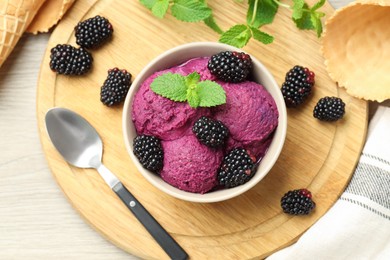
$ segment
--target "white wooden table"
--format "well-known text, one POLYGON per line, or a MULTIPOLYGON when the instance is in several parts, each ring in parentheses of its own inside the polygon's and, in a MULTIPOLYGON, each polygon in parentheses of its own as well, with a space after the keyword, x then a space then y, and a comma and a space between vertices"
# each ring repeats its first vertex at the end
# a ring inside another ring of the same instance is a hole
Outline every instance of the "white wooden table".
MULTIPOLYGON (((0 69, 0 198, 0 259, 136 259, 103 238, 85 222, 72 207, 65 197, 52 176, 42 150, 38 133, 36 117, 36 87, 41 61, 50 35, 46 34, 36 36, 24 35, 13 52, 6 62, 0 69)), ((351 0, 333 0, 334 6, 338 7, 351 0)))

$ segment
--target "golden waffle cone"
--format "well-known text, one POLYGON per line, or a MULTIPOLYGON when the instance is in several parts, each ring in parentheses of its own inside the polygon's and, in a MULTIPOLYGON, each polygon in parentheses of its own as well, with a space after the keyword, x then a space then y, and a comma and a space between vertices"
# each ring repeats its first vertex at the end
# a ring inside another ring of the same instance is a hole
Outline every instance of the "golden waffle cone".
POLYGON ((45 0, 2 0, 0 3, 0 67, 11 52, 21 36, 24 32, 45 0))
POLYGON ((69 8, 71 7, 75 0, 46 0, 46 1, 39 10, 37 14, 29 26, 26 31, 35 34, 39 32, 48 32, 50 28, 57 24, 69 8))
POLYGON ((367 100, 377 101, 381 102, 390 98, 390 0, 367 0, 353 2, 345 7, 338 10, 326 21, 322 44, 322 53, 325 59, 325 64, 328 72, 332 79, 337 82, 339 86, 346 88, 347 93, 353 96, 367 100))

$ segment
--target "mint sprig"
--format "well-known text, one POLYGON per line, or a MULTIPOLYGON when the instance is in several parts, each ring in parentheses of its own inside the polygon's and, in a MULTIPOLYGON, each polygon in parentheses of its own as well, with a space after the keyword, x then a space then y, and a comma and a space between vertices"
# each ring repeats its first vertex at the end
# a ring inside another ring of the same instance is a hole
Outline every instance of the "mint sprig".
POLYGON ((166 73, 159 76, 154 79, 150 86, 153 92, 159 95, 174 101, 182 102, 187 101, 190 106, 194 108, 201 107, 210 107, 220 105, 226 103, 226 94, 223 88, 215 82, 208 80, 200 81, 200 73, 194 72, 186 76, 172 73, 166 73))
POLYGON ((316 11, 325 4, 325 0, 320 0, 316 3, 315 3, 311 9, 303 0, 293 0, 294 4, 292 8, 293 9, 292 18, 298 28, 304 30, 315 30, 318 37, 320 37, 323 29, 322 25, 321 18, 325 16, 325 13, 316 11))
MULTIPOLYGON (((221 35, 219 41, 240 48, 244 47, 249 41, 252 38, 264 44, 269 44, 273 42, 274 37, 259 29, 263 26, 273 22, 279 7, 287 8, 292 11, 291 18, 298 28, 302 30, 315 30, 319 38, 323 31, 321 19, 326 15, 318 10, 325 4, 325 0, 320 0, 311 7, 303 0, 292 0, 292 6, 278 1, 280 0, 248 0, 248 7, 246 17, 246 23, 233 25, 225 31, 219 26, 213 15, 212 9, 208 6, 205 0, 140 0, 140 2, 152 12, 155 17, 163 18, 169 10, 176 19, 186 22, 203 22, 214 31, 221 35)), ((233 0, 238 4, 243 4, 244 0, 233 0)))

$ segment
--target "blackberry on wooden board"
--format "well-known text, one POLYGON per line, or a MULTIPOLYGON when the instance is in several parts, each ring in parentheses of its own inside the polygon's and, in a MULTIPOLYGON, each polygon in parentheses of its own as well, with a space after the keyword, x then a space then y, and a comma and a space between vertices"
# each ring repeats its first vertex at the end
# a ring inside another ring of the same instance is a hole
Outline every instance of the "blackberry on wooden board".
POLYGON ((103 104, 110 106, 116 105, 120 103, 125 99, 129 89, 131 85, 131 79, 132 75, 124 69, 121 70, 117 68, 112 69, 108 70, 108 75, 102 87, 101 88, 100 99, 103 104))
POLYGON ((341 98, 335 97, 322 97, 317 103, 313 111, 313 116, 318 119, 322 121, 336 121, 340 119, 344 116, 345 112, 345 104, 341 98))
POLYGON ((90 18, 80 22, 76 25, 75 30, 76 43, 81 46, 85 48, 90 49, 96 48, 100 46, 106 42, 112 37, 113 31, 113 27, 109 20, 104 17, 97 15, 97 16, 90 18))
POLYGON ((281 199, 281 206, 283 210, 283 212, 288 214, 295 215, 307 215, 314 209, 316 205, 314 201, 312 199, 312 195, 310 191, 306 189, 295 189, 297 190, 288 191, 281 199))
POLYGON ((50 66, 51 70, 59 74, 70 75, 82 75, 86 73, 91 69, 92 65, 93 59, 90 53, 86 50, 82 48, 76 48, 68 44, 59 44, 51 49, 50 60, 50 66))
POLYGON ((315 82, 315 74, 307 68, 301 66, 296 65, 292 69, 288 71, 285 77, 285 82, 282 84, 281 91, 287 107, 296 107, 302 104, 307 98, 311 94, 312 88, 315 82))

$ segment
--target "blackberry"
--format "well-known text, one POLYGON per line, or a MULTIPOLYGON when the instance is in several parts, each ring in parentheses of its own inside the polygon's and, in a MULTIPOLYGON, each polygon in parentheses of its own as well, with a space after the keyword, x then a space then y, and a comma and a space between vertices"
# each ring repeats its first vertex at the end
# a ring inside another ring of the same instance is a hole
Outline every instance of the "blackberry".
POLYGON ((281 206, 283 210, 284 213, 286 213, 294 215, 307 215, 314 209, 316 205, 314 201, 312 200, 312 196, 311 192, 306 189, 299 189, 295 190, 289 191, 281 198, 281 206))
POLYGON ((243 184, 249 181, 253 176, 256 170, 256 159, 248 153, 245 149, 241 148, 234 148, 225 156, 221 165, 218 171, 217 177, 219 184, 225 186, 225 188, 232 188, 243 184))
POLYGON ((195 134, 199 141, 207 146, 215 148, 224 145, 229 133, 228 129, 221 121, 215 120, 203 116, 197 120, 194 125, 192 129, 193 133, 195 134))
POLYGON ((50 66, 51 70, 59 74, 72 75, 81 75, 86 73, 90 70, 92 65, 93 59, 90 53, 86 50, 82 48, 76 48, 70 45, 66 44, 59 44, 51 49, 50 62, 50 66))
POLYGON ((143 167, 151 171, 158 173, 162 169, 163 163, 163 151, 160 140, 156 136, 140 135, 133 140, 133 151, 136 156, 143 167))
POLYGON ((313 86, 315 82, 315 74, 307 68, 300 66, 296 65, 286 74, 285 81, 282 85, 281 91, 287 107, 295 107, 303 103, 310 94, 313 86))
POLYGON ((120 103, 124 100, 131 85, 131 79, 132 75, 125 70, 121 70, 117 68, 112 69, 108 70, 108 75, 101 89, 100 98, 101 102, 108 106, 112 106, 120 103))
POLYGON ((88 49, 92 49, 98 47, 107 41, 112 37, 113 27, 109 21, 109 20, 103 17, 98 15, 98 16, 93 17, 78 23, 75 28, 76 43, 81 46, 88 49))
POLYGON ((336 121, 340 119, 344 116, 345 112, 345 104, 342 100, 342 99, 335 97, 324 97, 319 100, 315 107, 313 111, 313 116, 318 119, 324 121, 336 121))
POLYGON ((226 82, 231 82, 236 83, 244 81, 250 73, 252 66, 252 62, 251 58, 248 54, 231 51, 224 51, 226 52, 221 52, 212 56, 211 57, 208 63, 208 68, 211 74, 215 75, 219 79, 226 82))

